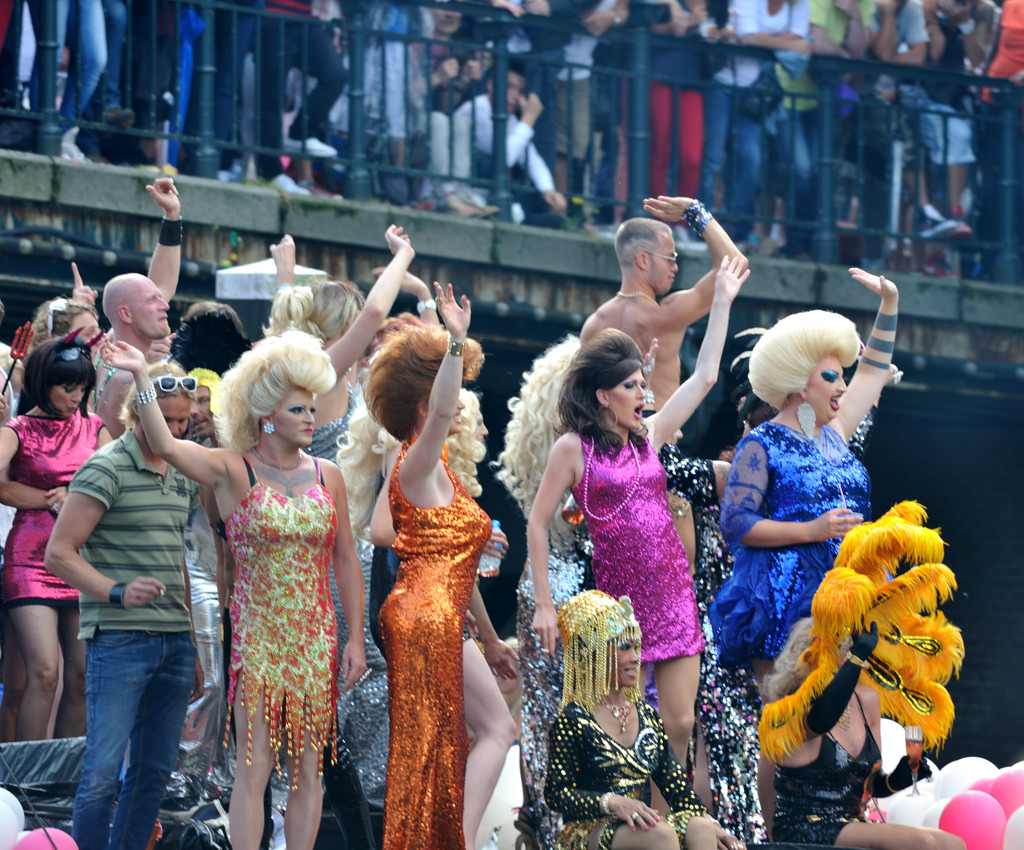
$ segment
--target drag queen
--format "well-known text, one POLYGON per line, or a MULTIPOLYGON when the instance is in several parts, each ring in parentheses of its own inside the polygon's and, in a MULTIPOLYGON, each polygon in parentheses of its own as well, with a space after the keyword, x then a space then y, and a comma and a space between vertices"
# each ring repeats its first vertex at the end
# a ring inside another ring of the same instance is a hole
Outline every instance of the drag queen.
POLYGON ((674 750, 685 754, 691 734, 703 644, 687 558, 669 511, 666 496, 666 476, 656 454, 690 416, 716 382, 732 302, 749 273, 743 258, 724 259, 716 275, 713 305, 693 375, 678 388, 655 415, 642 419, 647 396, 639 349, 629 337, 618 330, 604 330, 583 346, 572 361, 559 398, 559 421, 565 432, 552 447, 527 525, 528 548, 536 602, 534 625, 544 651, 555 653, 557 625, 549 577, 549 529, 570 488, 585 518, 594 544, 593 569, 597 587, 615 596, 630 595, 646 637, 645 662, 653 662, 661 715, 674 750))
MULTIPOLYGON (((519 641, 519 662, 523 689, 522 722, 520 741, 521 767, 525 797, 516 822, 517 829, 523 834, 526 850, 551 847, 559 829, 559 815, 548 807, 544 794, 548 765, 548 742, 551 725, 559 714, 562 683, 562 648, 559 644, 553 654, 543 652, 533 625, 535 611, 533 582, 528 563, 518 584, 517 634, 519 641)), ((528 517, 544 471, 544 464, 558 435, 556 429, 558 399, 563 379, 579 346, 579 337, 571 336, 547 350, 534 361, 532 369, 524 375, 519 396, 508 401, 512 417, 506 429, 504 450, 497 460, 502 467, 496 476, 528 517)), ((556 610, 578 593, 594 587, 590 561, 590 543, 585 522, 572 526, 558 513, 553 519, 549 539, 548 562, 549 587, 556 610)))
POLYGON ((291 782, 284 830, 289 847, 312 850, 319 827, 322 799, 320 780, 324 749, 332 746, 336 733, 338 653, 334 614, 328 585, 332 568, 352 634, 340 659, 345 688, 351 688, 365 670, 362 636, 363 582, 350 531, 344 482, 338 467, 303 453, 312 440, 314 396, 335 386, 335 373, 319 341, 300 331, 288 331, 249 350, 224 377, 219 392, 221 411, 215 419, 222 449, 173 439, 157 407, 143 401, 152 390, 143 356, 126 344, 105 342, 102 355, 108 363, 133 372, 140 397, 140 417, 153 450, 186 475, 214 491, 236 565, 236 581, 231 610, 233 640, 228 701, 236 719, 238 761, 230 814, 232 845, 239 850, 257 850, 263 826, 263 791, 282 750, 291 782))
POLYGON ((797 620, 809 613, 811 600, 825 572, 830 569, 843 536, 870 515, 870 481, 867 471, 846 445, 888 381, 897 324, 898 292, 888 280, 853 268, 852 277, 882 299, 870 338, 848 389, 842 371, 856 361, 860 344, 853 321, 827 311, 811 311, 787 316, 761 337, 750 356, 749 379, 755 395, 778 410, 776 417, 752 430, 738 445, 723 499, 721 522, 723 535, 735 557, 735 567, 710 609, 722 663, 738 663, 752 658, 758 679, 767 673, 797 620))
POLYGON ((438 310, 448 329, 405 327, 388 337, 371 362, 364 391, 372 416, 403 444, 393 468, 388 487, 391 518, 397 534, 393 548, 401 564, 396 584, 379 610, 387 660, 391 749, 389 754, 385 810, 384 850, 425 847, 464 850, 463 821, 467 744, 463 687, 462 641, 465 613, 470 603, 481 552, 491 536, 491 522, 444 463, 444 448, 458 405, 462 380, 475 378, 483 359, 479 344, 467 338, 471 308, 465 295, 459 305, 449 284, 445 292, 436 284, 438 310))
POLYGON ((559 850, 610 850, 613 845, 643 850, 678 846, 693 850, 743 850, 744 844, 711 819, 685 778, 683 769, 669 745, 661 720, 641 697, 640 658, 641 633, 628 596, 617 601, 598 591, 585 591, 562 605, 558 617, 565 658, 563 709, 552 728, 551 763, 547 781, 547 798, 554 809, 562 812, 565 824, 554 845, 559 850), (652 780, 669 805, 665 817, 642 801, 652 780))

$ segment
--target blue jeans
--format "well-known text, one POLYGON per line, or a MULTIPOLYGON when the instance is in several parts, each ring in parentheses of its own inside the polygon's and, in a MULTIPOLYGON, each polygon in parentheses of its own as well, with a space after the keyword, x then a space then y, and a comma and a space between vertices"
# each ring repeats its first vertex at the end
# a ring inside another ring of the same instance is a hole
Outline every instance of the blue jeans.
MULTIPOLYGON (((791 256, 810 249, 814 222, 817 216, 817 169, 819 152, 818 135, 818 109, 799 111, 780 109, 777 126, 777 143, 783 162, 788 164, 790 180, 794 181, 794 207, 787 210, 788 217, 799 220, 802 225, 795 225, 787 229, 786 254, 791 256)), ((789 191, 787 186, 786 195, 788 201, 789 191)))
MULTIPOLYGON (((735 148, 728 148, 733 156, 733 167, 728 175, 722 175, 730 132, 734 93, 732 89, 720 87, 706 89, 704 99, 705 117, 703 162, 699 197, 706 203, 711 204, 714 194, 715 180, 721 175, 725 184, 725 207, 730 213, 749 217, 753 215, 761 162, 761 128, 758 122, 736 112, 735 148), (735 182, 731 183, 734 170, 735 182)), ((752 219, 748 218, 734 224, 732 236, 737 242, 746 238, 752 228, 752 219)))
POLYGON ((145 847, 153 830, 169 775, 176 761, 181 731, 194 681, 196 652, 189 632, 150 634, 144 631, 111 631, 99 631, 87 644, 86 693, 88 729, 83 767, 74 805, 72 835, 81 850, 132 850, 145 847), (119 794, 118 780, 127 745, 129 749, 128 762, 119 794), (118 801, 112 830, 109 819, 116 792, 118 801))

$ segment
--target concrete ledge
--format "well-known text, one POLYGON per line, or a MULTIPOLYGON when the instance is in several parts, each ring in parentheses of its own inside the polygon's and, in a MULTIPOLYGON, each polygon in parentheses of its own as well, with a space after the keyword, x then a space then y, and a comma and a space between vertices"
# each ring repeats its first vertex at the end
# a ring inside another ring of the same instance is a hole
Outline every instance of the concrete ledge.
POLYGON ((53 184, 53 171, 54 161, 49 158, 15 151, 3 150, 0 154, 0 197, 15 197, 23 200, 46 201, 51 199, 53 184))

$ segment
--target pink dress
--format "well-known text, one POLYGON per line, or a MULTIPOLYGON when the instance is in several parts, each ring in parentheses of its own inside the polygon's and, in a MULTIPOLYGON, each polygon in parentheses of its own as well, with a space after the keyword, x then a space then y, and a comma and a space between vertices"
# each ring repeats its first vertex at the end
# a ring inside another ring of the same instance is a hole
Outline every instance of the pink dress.
POLYGON ((595 448, 592 439, 581 436, 585 462, 583 479, 572 491, 586 518, 594 548, 592 562, 596 588, 614 597, 629 595, 642 631, 642 661, 648 663, 699 654, 704 647, 697 611, 694 587, 685 550, 671 519, 666 492, 666 474, 654 450, 645 438, 640 446, 633 443, 604 450, 595 448))
MULTIPOLYGON (((12 419, 6 426, 18 434, 19 446, 9 465, 9 479, 44 491, 60 486, 67 486, 78 469, 95 451, 102 421, 97 415, 77 413, 66 420, 24 415, 12 419)), ((18 509, 5 545, 2 578, 3 603, 7 606, 39 604, 55 607, 78 607, 79 593, 44 567, 45 550, 57 516, 48 509, 18 509)))

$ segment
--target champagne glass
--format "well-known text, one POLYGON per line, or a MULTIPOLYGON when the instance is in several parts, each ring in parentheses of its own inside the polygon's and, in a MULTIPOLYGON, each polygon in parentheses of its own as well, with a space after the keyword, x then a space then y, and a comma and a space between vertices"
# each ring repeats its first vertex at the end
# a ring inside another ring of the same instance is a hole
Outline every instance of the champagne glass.
POLYGON ((919 726, 905 726, 906 750, 912 777, 912 790, 910 796, 920 796, 917 786, 918 771, 923 752, 923 729, 919 726))

